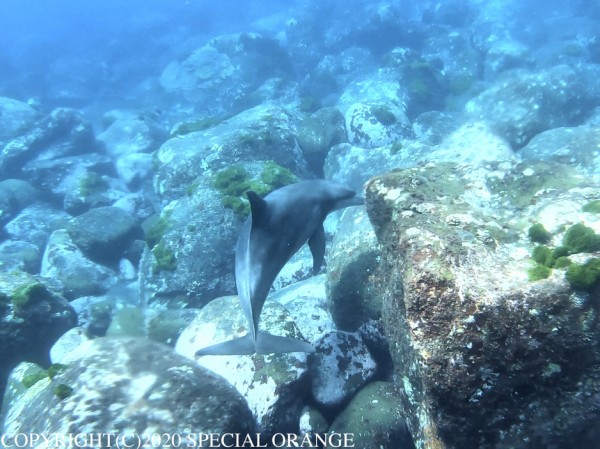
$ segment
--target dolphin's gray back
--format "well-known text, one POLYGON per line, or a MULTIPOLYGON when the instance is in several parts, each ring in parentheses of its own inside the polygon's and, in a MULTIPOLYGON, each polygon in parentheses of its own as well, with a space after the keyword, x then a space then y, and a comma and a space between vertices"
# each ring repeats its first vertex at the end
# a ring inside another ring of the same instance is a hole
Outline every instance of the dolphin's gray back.
POLYGON ((258 331, 259 318, 273 281, 287 262, 308 240, 316 270, 322 262, 325 246, 323 222, 329 212, 349 206, 363 204, 363 199, 355 197, 355 192, 344 186, 323 180, 308 180, 283 187, 272 192, 263 199, 253 192, 247 193, 251 206, 252 212, 243 225, 236 246, 236 257, 235 261, 236 285, 241 306, 248 321, 249 329, 247 336, 215 345, 197 352, 199 355, 218 354, 248 354, 253 350, 260 353, 276 353, 301 351, 308 352, 312 351, 312 347, 307 343, 288 338, 275 336, 258 331))

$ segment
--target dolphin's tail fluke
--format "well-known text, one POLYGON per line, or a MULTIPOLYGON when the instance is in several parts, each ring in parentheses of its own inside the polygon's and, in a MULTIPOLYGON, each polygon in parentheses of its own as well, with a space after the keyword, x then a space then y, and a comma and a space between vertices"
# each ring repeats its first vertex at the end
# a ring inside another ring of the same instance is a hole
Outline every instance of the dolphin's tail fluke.
POLYGON ((301 352, 314 352, 314 348, 309 343, 291 338, 273 335, 263 332, 259 332, 255 343, 250 334, 238 338, 213 345, 202 349, 196 352, 196 356, 215 355, 250 355, 255 353, 262 354, 278 353, 301 352))
POLYGON ((256 353, 254 342, 250 334, 246 334, 248 335, 206 347, 196 352, 196 356, 215 355, 250 355, 256 353))
POLYGON ((307 352, 311 353, 315 351, 314 347, 308 343, 304 341, 286 337, 278 336, 259 331, 256 343, 256 353, 262 354, 277 353, 302 352, 307 352))

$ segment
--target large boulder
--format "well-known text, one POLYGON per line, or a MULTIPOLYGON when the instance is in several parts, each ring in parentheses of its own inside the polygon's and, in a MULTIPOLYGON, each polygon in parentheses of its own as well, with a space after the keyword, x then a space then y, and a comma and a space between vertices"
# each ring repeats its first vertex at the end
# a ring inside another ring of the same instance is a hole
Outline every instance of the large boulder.
POLYGON ((541 133, 532 138, 526 146, 519 151, 519 155, 525 160, 551 160, 574 165, 584 173, 596 176, 600 175, 600 128, 600 124, 596 118, 596 122, 588 123, 580 126, 555 128, 541 133))
POLYGON ((158 167, 154 182, 156 192, 164 199, 173 199, 186 194, 187 190, 198 177, 213 174, 236 163, 252 161, 272 161, 291 170, 298 175, 306 173, 306 163, 301 150, 296 143, 288 115, 282 108, 267 104, 250 109, 208 128, 177 135, 165 142, 156 153, 156 163, 158 167))
POLYGON ((26 162, 34 159, 46 160, 92 152, 98 148, 91 125, 80 112, 73 109, 63 108, 58 108, 29 128, 27 132, 16 137, 4 145, 0 159, 0 173, 19 173, 26 162))
POLYGON ((70 236, 77 247, 91 259, 97 262, 107 264, 114 263, 120 259, 135 239, 142 236, 142 231, 131 216, 124 210, 117 207, 107 206, 92 209, 72 219, 67 229, 70 236))
POLYGON ((241 221, 232 210, 224 207, 222 195, 209 186, 197 185, 192 195, 172 201, 165 207, 159 217, 151 221, 146 228, 146 240, 151 250, 149 263, 141 265, 141 269, 149 295, 149 302, 163 304, 170 308, 191 307, 201 307, 216 297, 234 292, 234 248, 237 236, 236 231, 241 221))
MULTIPOLYGON (((241 336, 248 332, 246 320, 236 296, 229 296, 215 299, 202 309, 194 321, 182 332, 175 347, 177 352, 195 361, 201 366, 222 376, 239 391, 246 400, 261 428, 267 433, 290 432, 298 432, 299 417, 306 400, 308 385, 306 353, 236 355, 216 355, 196 356, 197 351, 210 345, 241 336)), ((303 338, 292 318, 283 306, 268 299, 261 314, 260 329, 269 333, 299 339, 303 338)))
POLYGON ((40 192, 32 186, 29 182, 18 179, 5 179, 0 182, 0 224, 5 224, 14 218, 22 210, 36 201, 40 196, 40 192))
POLYGON ((362 338, 359 334, 341 331, 334 331, 323 336, 315 345, 316 353, 310 356, 309 367, 312 379, 312 394, 316 403, 323 407, 330 409, 345 405, 355 393, 370 381, 376 373, 376 364, 362 338))
POLYGON ((2 350, 2 356, 0 360, 0 399, 4 389, 4 385, 9 371, 22 361, 34 362, 43 365, 49 364, 49 350, 58 338, 69 329, 75 326, 77 322, 77 317, 73 309, 63 297, 55 293, 41 280, 26 273, 14 271, 0 271, 0 346, 2 350))
POLYGON ((366 211, 363 207, 354 207, 343 212, 338 231, 333 242, 328 256, 327 273, 327 296, 331 313, 338 328, 345 331, 355 332, 357 328, 370 319, 378 319, 381 314, 381 300, 377 287, 378 266, 381 255, 374 231, 368 219, 366 211))
POLYGON ((565 65, 560 65, 548 69, 535 72, 521 71, 510 72, 465 105, 465 113, 475 120, 484 120, 516 149, 525 146, 533 136, 543 131, 562 126, 573 126, 579 122, 599 104, 600 86, 597 81, 599 74, 597 66, 584 66, 576 68, 565 65))
POLYGON ((116 273, 104 266, 89 260, 74 243, 66 230, 60 229, 53 232, 50 236, 41 263, 40 275, 56 284, 56 287, 60 289, 65 297, 72 299, 88 295, 97 295, 105 292, 117 282, 116 273))
POLYGON ((486 170, 456 164, 431 164, 378 176, 367 185, 367 209, 382 249, 383 321, 395 367, 397 384, 416 447, 468 448, 586 447, 592 443, 598 418, 597 398, 600 393, 600 353, 595 343, 600 337, 600 322, 594 299, 598 292, 597 277, 591 276, 599 253, 586 254, 581 251, 596 251, 600 221, 589 199, 600 198, 600 187, 570 167, 546 163, 490 164, 486 170), (537 221, 551 231, 546 249, 539 249, 530 238, 539 239, 540 233, 528 229, 537 221), (573 245, 582 237, 590 246, 573 245), (583 220, 590 228, 574 225, 583 220), (556 263, 561 254, 569 256, 556 263), (572 263, 574 268, 560 268, 572 263))
POLYGON ((15 218, 6 224, 4 229, 7 235, 12 239, 25 241, 34 244, 41 250, 44 248, 51 233, 56 230, 65 228, 71 218, 69 214, 48 204, 38 202, 25 208, 18 213, 15 218))
POLYGON ((0 97, 0 145, 10 140, 27 131, 35 122, 39 117, 40 113, 26 103, 13 99, 5 97, 0 97))
POLYGON ((229 115, 235 110, 253 103, 252 93, 271 77, 286 77, 292 75, 291 64, 288 55, 275 39, 256 33, 240 33, 215 37, 205 45, 196 49, 184 61, 173 61, 164 69, 160 77, 160 84, 167 92, 178 95, 195 104, 201 112, 220 116, 229 115))
POLYGON ((363 388, 353 397, 351 401, 335 419, 327 431, 331 434, 340 434, 351 433, 353 447, 359 449, 410 449, 414 448, 411 436, 407 429, 405 411, 395 387, 392 383, 378 381, 371 383, 363 388))
MULTIPOLYGON (((134 444, 136 435, 180 435, 182 443, 188 441, 188 436, 197 438, 202 434, 220 434, 230 433, 246 435, 254 432, 255 423, 242 397, 220 377, 173 352, 171 348, 142 338, 99 338, 82 344, 61 362, 66 366, 50 379, 46 378, 39 381, 21 395, 14 398, 7 412, 3 431, 12 436, 25 433, 30 434, 86 435, 99 434, 119 436, 125 444, 134 444)), ((110 447, 121 444, 104 440, 100 444, 110 447)), ((11 381, 16 384, 23 379, 16 376, 11 381)))

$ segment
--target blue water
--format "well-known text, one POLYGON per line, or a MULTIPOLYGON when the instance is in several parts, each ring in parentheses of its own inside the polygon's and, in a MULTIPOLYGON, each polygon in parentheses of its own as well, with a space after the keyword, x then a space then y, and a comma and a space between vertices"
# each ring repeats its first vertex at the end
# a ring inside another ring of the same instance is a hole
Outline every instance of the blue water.
POLYGON ((295 2, 222 0, 215 2, 204 0, 175 1, 163 0, 101 0, 97 1, 65 0, 2 0, 0 4, 0 27, 3 36, 0 42, 0 95, 26 100, 33 98, 48 107, 63 105, 80 106, 88 100, 112 98, 119 99, 130 88, 147 77, 158 76, 171 60, 184 58, 194 49, 216 35, 248 30, 254 20, 292 6, 295 2), (71 95, 66 95, 56 102, 60 89, 72 91, 71 95))

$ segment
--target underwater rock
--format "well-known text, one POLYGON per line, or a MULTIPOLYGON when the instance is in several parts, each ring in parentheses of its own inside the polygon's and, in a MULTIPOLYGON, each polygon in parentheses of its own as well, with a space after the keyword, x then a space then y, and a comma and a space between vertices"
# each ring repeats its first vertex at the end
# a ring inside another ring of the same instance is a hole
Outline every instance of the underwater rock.
POLYGON ((314 343, 324 335, 332 331, 336 330, 327 302, 327 298, 325 288, 325 275, 323 274, 298 282, 294 283, 284 288, 277 290, 270 294, 270 299, 283 305, 292 317, 302 334, 309 342, 314 343))
POLYGON ((445 161, 475 165, 485 164, 489 162, 512 161, 518 159, 509 144, 503 139, 495 134, 485 123, 479 122, 465 124, 453 132, 448 136, 427 155, 424 159, 438 162, 445 161))
POLYGON ((316 403, 327 408, 339 407, 344 404, 376 374, 376 364, 359 334, 341 331, 334 331, 323 336, 315 345, 316 353, 309 356, 309 369, 312 379, 312 394, 316 403))
POLYGON ((325 178, 333 182, 343 184, 358 192, 362 192, 364 183, 372 176, 398 168, 412 167, 416 164, 431 151, 431 147, 416 141, 401 140, 378 148, 364 148, 347 143, 336 145, 330 149, 324 164, 325 178))
POLYGON ((70 190, 74 188, 74 184, 70 183, 70 178, 77 177, 87 173, 93 173, 98 176, 113 173, 113 162, 108 156, 98 153, 88 153, 75 156, 68 156, 59 158, 38 160, 38 159, 28 162, 23 166, 23 172, 31 182, 41 190, 52 193, 59 196, 63 196, 70 190))
POLYGON ((353 105, 365 107, 373 107, 373 111, 365 110, 365 114, 371 116, 373 120, 381 125, 399 125, 408 123, 406 105, 409 100, 407 89, 401 80, 402 76, 397 67, 388 67, 364 73, 345 82, 343 91, 339 97, 336 106, 344 115, 346 119, 346 130, 349 136, 351 131, 348 127, 348 112, 353 105))
POLYGON ((329 428, 328 432, 342 434, 350 431, 353 435, 353 447, 360 449, 410 449, 414 448, 411 436, 406 425, 405 409, 393 384, 386 382, 374 382, 367 385, 356 394, 345 408, 335 419, 329 428))
POLYGON ((107 152, 115 159, 134 153, 150 153, 156 150, 165 138, 167 133, 157 122, 147 115, 126 111, 116 111, 107 112, 104 116, 104 121, 109 121, 110 125, 101 133, 97 137, 99 141, 103 142, 107 152))
POLYGON ((171 202, 164 208, 160 216, 151 223, 144 224, 145 230, 145 239, 151 252, 150 262, 140 268, 145 280, 149 303, 165 305, 174 309, 184 307, 200 308, 215 297, 232 293, 234 288, 234 248, 237 237, 237 228, 241 223, 232 210, 224 207, 222 195, 204 183, 196 185, 189 195, 171 202))
POLYGON ((450 114, 438 111, 430 111, 418 115, 413 122, 413 131, 417 140, 428 145, 436 145, 440 143, 448 136, 458 128, 459 124, 455 118, 450 114))
POLYGON ((523 148, 536 134, 556 127, 573 125, 598 105, 598 95, 600 87, 597 81, 599 73, 590 67, 575 68, 561 65, 537 72, 521 71, 514 71, 498 80, 489 88, 465 104, 465 113, 473 119, 486 121, 499 135, 507 140, 514 149, 523 148))
POLYGON ((348 135, 348 140, 351 144, 360 146, 369 149, 391 144, 396 141, 413 137, 412 128, 403 110, 394 104, 372 104, 361 102, 350 105, 345 114, 345 119, 346 131, 348 135))
POLYGON ((0 146, 9 141, 28 131, 29 128, 33 126, 36 121, 40 117, 40 113, 34 109, 28 104, 17 100, 5 97, 0 97, 0 146))
POLYGON ((163 71, 160 77, 160 84, 168 92, 180 95, 188 101, 192 101, 200 112, 215 115, 229 115, 252 102, 252 95, 257 87, 269 78, 291 76, 293 71, 289 57, 277 40, 257 33, 238 33, 218 36, 212 39, 205 45, 195 50, 185 60, 171 62, 163 71))
POLYGON ((185 432, 223 434, 229 432, 243 435, 254 432, 255 424, 244 400, 225 380, 174 352, 166 346, 141 338, 105 338, 87 341, 62 362, 67 365, 49 380, 26 391, 7 411, 3 429, 6 434, 16 435, 22 433, 64 434, 70 432, 81 435, 104 434, 108 431, 123 435, 181 435, 182 441, 187 441, 185 432))
POLYGON ((288 115, 282 108, 266 104, 247 110, 205 130, 193 132, 171 138, 160 147, 156 154, 157 171, 154 182, 156 192, 164 199, 173 199, 184 195, 189 187, 201 176, 212 175, 236 163, 245 162, 273 161, 277 164, 290 170, 297 175, 304 175, 308 169, 301 150, 296 143, 288 115))
POLYGON ((45 203, 36 203, 23 209, 15 218, 5 225, 5 231, 8 236, 14 240, 26 241, 35 245, 41 250, 45 248, 49 235, 55 230, 65 228, 72 217, 64 211, 55 208, 45 203))
POLYGON ((36 123, 28 132, 13 139, 4 146, 0 158, 0 173, 20 173, 23 166, 26 162, 35 160, 39 161, 49 160, 92 152, 99 148, 91 125, 78 110, 66 108, 58 108, 36 123))
POLYGON ((307 406, 303 408, 300 416, 299 431, 300 435, 309 434, 324 433, 328 430, 329 425, 325 417, 315 408, 311 406, 307 406))
POLYGON ((313 270, 313 257, 308 245, 303 245, 290 259, 279 272, 272 285, 272 289, 278 290, 308 279, 314 275, 313 270))
POLYGON ((121 208, 109 206, 92 209, 72 219, 69 224, 67 230, 74 244, 90 259, 100 263, 107 264, 115 263, 123 256, 125 251, 137 237, 141 237, 142 231, 131 216, 121 208))
POLYGON ((600 127, 596 124, 585 124, 577 127, 565 127, 552 129, 541 133, 533 137, 526 146, 519 150, 519 155, 525 160, 551 160, 573 165, 584 174, 600 176, 600 158, 598 150, 598 142, 600 142, 600 127))
POLYGON ((323 108, 310 115, 299 118, 295 126, 295 135, 299 145, 311 165, 315 167, 315 171, 321 171, 323 162, 330 148, 334 145, 348 141, 345 130, 344 117, 340 111, 334 108, 323 108))
POLYGON ((485 56, 484 67, 484 72, 486 79, 493 79, 505 70, 519 68, 525 68, 530 65, 532 61, 529 57, 531 49, 522 43, 512 38, 504 38, 502 39, 497 39, 490 43, 485 56))
POLYGON ((38 273, 41 261, 41 252, 39 246, 29 242, 14 240, 5 240, 0 245, 0 270, 5 271, 14 271, 12 270, 23 271, 32 274, 38 273))
POLYGON ((134 218, 139 223, 156 213, 155 207, 149 197, 141 192, 129 194, 119 199, 112 204, 113 207, 117 207, 125 211, 130 216, 134 218))
POLYGON ((57 339, 68 330, 76 325, 77 317, 73 309, 66 300, 51 289, 42 280, 21 271, 13 270, 9 271, 0 271, 0 346, 2 350, 2 356, 0 360, 0 399, 3 395, 5 382, 9 372, 20 362, 27 361, 45 365, 49 364, 49 350, 57 339))
POLYGON ((119 179, 105 175, 101 175, 97 172, 80 168, 76 171, 72 172, 62 183, 60 187, 56 191, 64 189, 63 205, 65 210, 72 215, 80 215, 92 209, 110 206, 113 202, 117 201, 127 195, 128 189, 126 185, 119 179))
POLYGON ((5 179, 0 182, 0 225, 5 224, 11 220, 25 208, 40 198, 40 192, 28 182, 20 179, 5 179))
POLYGON ((91 338, 105 336, 112 319, 117 302, 117 298, 108 294, 93 296, 81 296, 69 302, 76 312, 78 317, 78 327, 84 330, 87 336, 91 338))
POLYGON ((82 344, 90 340, 90 338, 87 334, 84 328, 81 327, 81 322, 78 322, 79 326, 69 330, 60 337, 52 346, 50 350, 50 360, 52 364, 62 363, 82 344))
POLYGON ((145 310, 146 318, 146 326, 148 338, 161 343, 174 347, 180 335, 196 318, 200 311, 196 309, 164 310, 159 310, 148 308, 145 310))
POLYGON ((338 230, 328 254, 327 275, 327 296, 332 316, 337 326, 341 330, 352 332, 356 331, 359 326, 370 319, 379 319, 381 312, 381 299, 375 286, 377 281, 377 273, 380 257, 380 252, 378 243, 364 207, 354 207, 345 210, 342 214, 338 230))
POLYGON ((134 190, 139 187, 143 182, 152 178, 153 174, 153 155, 145 153, 134 153, 119 157, 115 163, 115 167, 118 175, 128 187, 134 190))
POLYGON ((63 295, 69 299, 73 299, 83 296, 100 294, 107 291, 117 280, 115 273, 104 266, 93 262, 86 258, 73 241, 66 230, 62 229, 53 232, 50 236, 42 260, 40 275, 45 278, 51 279, 59 284, 63 295))
MULTIPOLYGON (((236 295, 215 299, 205 306, 192 324, 185 329, 179 338, 175 348, 177 352, 195 361, 201 366, 222 376, 241 393, 246 400, 261 428, 265 433, 290 432, 297 432, 300 413, 306 401, 308 383, 305 353, 237 355, 196 356, 196 351, 216 343, 244 335, 247 331, 247 323, 236 295)), ((273 334, 299 339, 303 337, 287 311, 282 305, 268 299, 261 314, 260 330, 273 334)))
MULTIPOLYGON (((535 244, 529 240, 528 228, 538 221, 553 233, 557 227, 547 224, 545 212, 552 204, 569 200, 580 204, 579 216, 600 230, 600 218, 580 211, 592 195, 600 197, 600 186, 565 165, 537 162, 488 164, 486 168, 440 163, 389 173, 372 179, 367 186, 367 210, 382 249, 381 284, 384 328, 394 363, 396 383, 416 446, 476 448, 584 447, 586 431, 597 423, 596 398, 600 393, 600 355, 594 342, 600 338, 598 307, 583 304, 565 279, 565 268, 549 269, 548 279, 530 280, 527 273, 535 264, 531 257, 535 244)), ((557 214, 565 226, 579 215, 557 214)))

